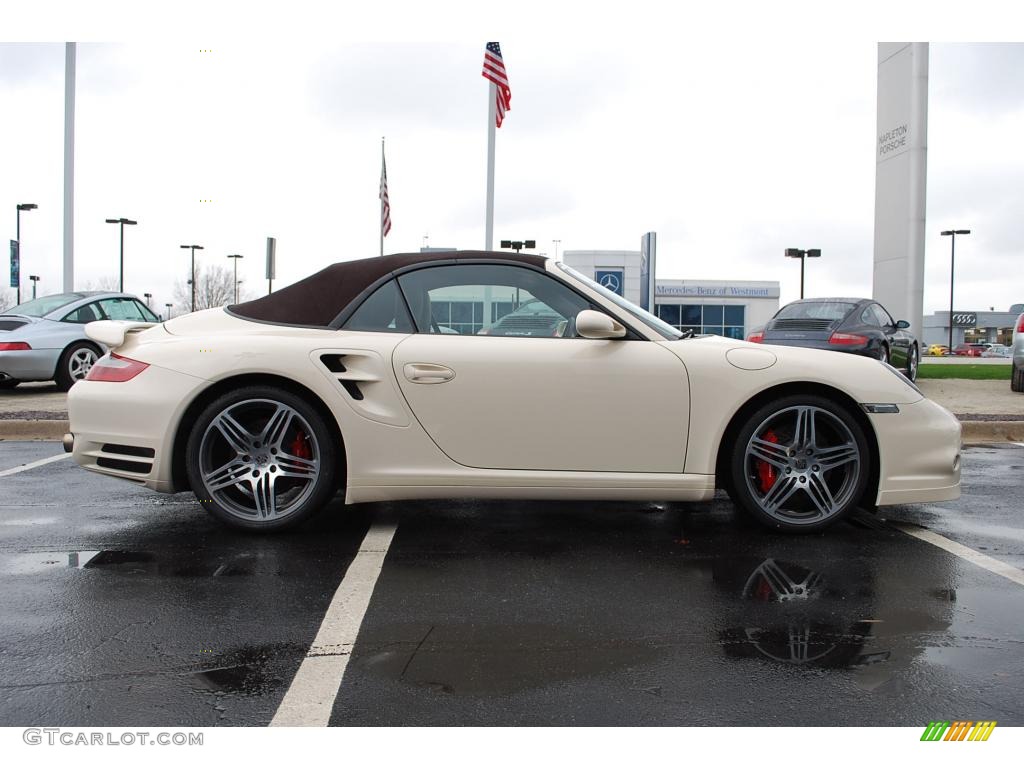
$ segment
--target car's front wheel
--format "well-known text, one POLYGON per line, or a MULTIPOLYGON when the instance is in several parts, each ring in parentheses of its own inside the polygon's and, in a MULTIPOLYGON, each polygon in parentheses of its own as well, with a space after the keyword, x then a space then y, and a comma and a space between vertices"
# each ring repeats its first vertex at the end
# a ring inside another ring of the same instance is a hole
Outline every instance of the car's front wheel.
POLYGON ((1024 367, 1013 366, 1013 369, 1011 383, 1011 390, 1017 392, 1024 392, 1024 367))
POLYGON ((186 448, 186 465, 190 484, 200 503, 211 515, 228 525, 254 531, 277 531, 291 527, 315 514, 330 500, 336 489, 338 446, 319 413, 299 396, 277 387, 257 386, 243 388, 221 396, 206 407, 194 425, 186 448))
POLYGON ((731 460, 733 500, 745 511, 765 526, 788 532, 808 532, 821 530, 846 516, 856 507, 864 493, 870 472, 871 457, 864 431, 846 409, 829 399, 811 395, 793 395, 764 405, 748 418, 738 433, 731 460))
POLYGON ((906 377, 912 382, 916 381, 918 374, 919 359, 917 346, 912 346, 909 351, 905 372, 906 377))

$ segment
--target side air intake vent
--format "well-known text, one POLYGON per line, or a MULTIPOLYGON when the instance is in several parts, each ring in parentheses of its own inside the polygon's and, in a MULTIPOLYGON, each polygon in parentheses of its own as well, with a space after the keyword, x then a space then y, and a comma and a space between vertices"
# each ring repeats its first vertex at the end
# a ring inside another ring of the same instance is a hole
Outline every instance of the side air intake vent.
POLYGON ((321 355, 321 361, 330 372, 337 373, 345 373, 347 370, 342 361, 345 355, 329 354, 321 355))

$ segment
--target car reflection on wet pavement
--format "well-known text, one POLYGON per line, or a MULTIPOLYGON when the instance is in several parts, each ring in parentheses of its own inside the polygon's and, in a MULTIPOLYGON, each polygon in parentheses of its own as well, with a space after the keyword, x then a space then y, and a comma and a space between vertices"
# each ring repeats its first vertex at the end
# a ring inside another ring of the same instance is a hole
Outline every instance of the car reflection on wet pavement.
MULTIPOLYGON (((205 516, 187 493, 163 498, 56 462, 0 479, 0 725, 267 725, 279 707, 370 524, 385 518, 398 524, 330 716, 331 725, 527 724, 918 725, 942 715, 1024 725, 1024 652, 1017 619, 1024 608, 1024 588, 908 535, 867 513, 820 536, 778 537, 745 523, 724 497, 711 505, 422 502, 345 508, 340 504, 294 533, 266 538, 229 531, 205 516)), ((955 503, 888 510, 891 518, 944 530, 1012 563, 1014 485, 1004 483, 999 467, 1024 462, 1024 447, 969 449, 965 457, 965 487, 980 491, 955 503)), ((0 470, 55 452, 52 445, 0 444, 0 470)))

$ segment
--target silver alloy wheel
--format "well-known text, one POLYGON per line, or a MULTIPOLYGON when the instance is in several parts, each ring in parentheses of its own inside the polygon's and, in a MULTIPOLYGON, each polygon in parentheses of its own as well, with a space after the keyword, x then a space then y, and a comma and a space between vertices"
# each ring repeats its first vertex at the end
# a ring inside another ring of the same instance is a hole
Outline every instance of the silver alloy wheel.
POLYGON ((69 378, 74 382, 84 379, 98 358, 96 351, 89 347, 82 347, 74 352, 68 359, 68 370, 69 378))
POLYGON ((219 413, 205 429, 199 448, 199 467, 205 492, 229 513, 245 520, 269 521, 285 517, 301 507, 312 493, 321 472, 321 451, 314 432, 307 421, 292 407, 271 399, 251 399, 232 404, 219 413))
POLYGON ((916 380, 917 376, 918 363, 916 351, 911 347, 908 365, 908 376, 909 380, 914 381, 916 380))
POLYGON ((778 521, 795 525, 815 524, 832 517, 846 507, 857 487, 862 464, 860 449, 849 427, 833 413, 822 408, 804 405, 785 408, 766 418, 752 434, 745 449, 744 464, 747 490, 763 512, 778 521))
POLYGON ((884 363, 889 363, 890 359, 889 350, 887 346, 883 345, 880 349, 880 355, 879 360, 884 363))

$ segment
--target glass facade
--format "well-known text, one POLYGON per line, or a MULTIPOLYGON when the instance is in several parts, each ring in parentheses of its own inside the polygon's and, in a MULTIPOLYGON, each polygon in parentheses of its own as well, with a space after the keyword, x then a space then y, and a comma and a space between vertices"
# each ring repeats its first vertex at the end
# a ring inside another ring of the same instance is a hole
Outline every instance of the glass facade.
POLYGON ((745 305, 699 304, 656 304, 657 316, 665 322, 682 331, 692 330, 696 334, 714 334, 736 339, 745 339, 745 305))

